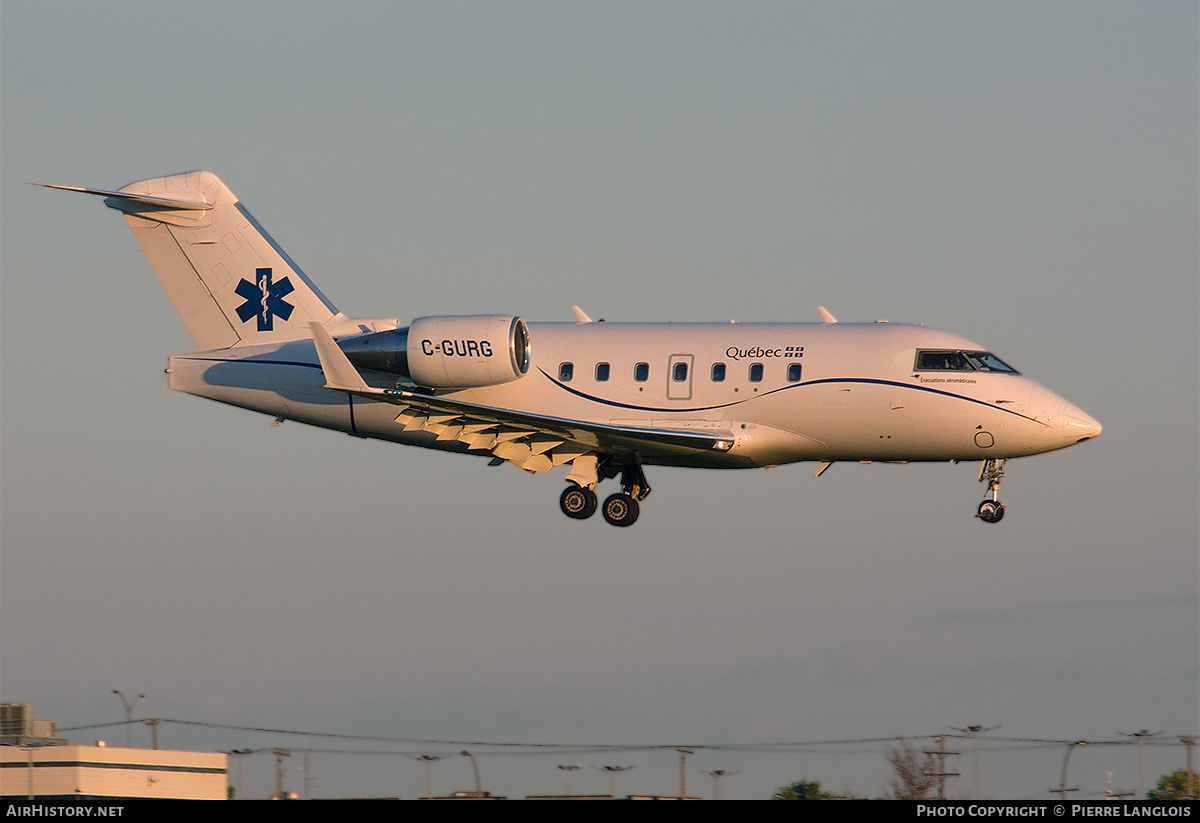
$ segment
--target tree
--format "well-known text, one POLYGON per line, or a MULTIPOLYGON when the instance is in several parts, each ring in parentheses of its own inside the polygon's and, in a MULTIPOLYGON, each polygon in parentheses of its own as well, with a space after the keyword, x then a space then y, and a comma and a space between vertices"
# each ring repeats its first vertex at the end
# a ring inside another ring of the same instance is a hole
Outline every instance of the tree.
POLYGON ((822 790, 819 781, 799 781, 781 788, 771 797, 775 800, 827 800, 832 799, 832 794, 822 790))
POLYGON ((1190 789, 1188 785, 1188 776, 1186 770, 1180 769, 1160 777, 1155 788, 1147 792, 1147 798, 1151 800, 1176 800, 1195 799, 1200 797, 1200 776, 1192 773, 1190 789))
POLYGON ((902 747, 894 748, 889 751, 888 758, 894 770, 894 774, 887 793, 883 799, 905 800, 926 799, 936 797, 938 764, 936 758, 931 754, 919 752, 906 742, 902 747))

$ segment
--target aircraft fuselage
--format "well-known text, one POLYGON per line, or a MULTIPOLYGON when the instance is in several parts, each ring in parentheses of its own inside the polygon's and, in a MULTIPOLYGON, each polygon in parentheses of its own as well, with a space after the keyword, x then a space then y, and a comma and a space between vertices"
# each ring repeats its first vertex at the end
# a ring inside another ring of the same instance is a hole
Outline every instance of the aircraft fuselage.
MULTIPOLYGON (((530 323, 532 362, 525 376, 501 385, 435 392, 437 396, 537 415, 590 421, 625 428, 720 430, 734 433, 735 445, 723 452, 644 447, 634 457, 643 464, 738 468, 763 467, 799 461, 943 461, 1017 457, 1064 448, 1098 433, 1093 420, 1060 397, 1019 373, 1001 371, 917 369, 918 351, 982 351, 980 346, 960 337, 924 327, 900 324, 598 323, 530 323)), ((170 388, 276 416, 366 437, 455 452, 469 452, 465 443, 397 425, 395 406, 329 392, 312 341, 294 342, 175 356, 170 359, 170 388)), ((380 389, 397 385, 395 376, 363 371, 367 383, 380 389)))

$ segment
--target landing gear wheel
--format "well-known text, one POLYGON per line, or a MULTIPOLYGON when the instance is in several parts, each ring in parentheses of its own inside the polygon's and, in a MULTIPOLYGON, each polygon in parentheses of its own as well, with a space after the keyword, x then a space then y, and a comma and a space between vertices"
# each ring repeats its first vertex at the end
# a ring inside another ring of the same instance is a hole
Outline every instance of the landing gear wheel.
POLYGON ((610 496, 605 500, 602 512, 607 522, 615 526, 622 527, 630 526, 637 520, 640 509, 638 502, 632 496, 622 493, 617 493, 610 496))
POLYGON ((997 523, 1003 518, 1004 514, 1005 506, 997 501, 991 500, 984 500, 979 506, 977 517, 988 523, 997 523))
POLYGON ((574 519, 586 519, 594 514, 598 506, 598 501, 594 492, 584 487, 572 485, 565 489, 560 498, 560 507, 564 514, 574 519))

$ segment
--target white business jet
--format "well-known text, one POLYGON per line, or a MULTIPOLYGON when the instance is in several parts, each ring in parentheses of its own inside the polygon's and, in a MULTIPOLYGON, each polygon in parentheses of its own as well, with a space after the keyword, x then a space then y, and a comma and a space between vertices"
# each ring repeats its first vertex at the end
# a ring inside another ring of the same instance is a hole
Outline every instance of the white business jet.
POLYGON ((1058 450, 1098 436, 1102 426, 1078 408, 1034 382, 972 341, 920 326, 883 323, 840 323, 822 308, 820 324, 593 322, 576 307, 576 323, 528 323, 513 315, 420 317, 403 327, 395 318, 348 318, 335 308, 214 174, 197 171, 131 183, 118 191, 48 186, 107 198, 105 204, 123 213, 200 351, 169 357, 170 388, 271 415, 379 440, 486 457, 538 473, 569 465, 560 509, 571 518, 586 519, 599 508, 609 524, 630 526, 649 491, 644 465, 756 469, 800 461, 818 462, 817 477, 835 462, 983 461, 979 480, 989 488, 976 517, 995 524, 1005 513, 997 494, 1007 459, 1058 450), (620 478, 621 490, 599 504, 595 489, 606 478, 620 478))

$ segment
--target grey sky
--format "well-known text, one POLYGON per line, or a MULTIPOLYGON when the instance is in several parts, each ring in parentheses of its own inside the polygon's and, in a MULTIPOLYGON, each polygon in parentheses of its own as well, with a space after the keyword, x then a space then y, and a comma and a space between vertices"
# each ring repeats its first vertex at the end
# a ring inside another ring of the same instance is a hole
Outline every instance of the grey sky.
MULTIPOLYGON (((121 719, 113 688, 149 694, 138 714, 253 726, 381 736, 583 744, 755 743, 929 735, 978 722, 1020 739, 1107 738, 1144 728, 1193 735, 1200 726, 1198 318, 1198 14, 1194 2, 624 3, 61 3, 6 0, 0 8, 0 227, 2 700, 28 702, 64 726, 121 719), (95 200, 27 186, 44 181, 107 188, 196 167, 214 170, 343 312, 371 316, 512 312, 530 319, 570 319, 572 303, 606 319, 814 320, 820 304, 842 319, 920 322, 970 337, 1096 417, 1106 429, 1094 444, 1011 463, 1002 491, 1009 516, 996 528, 975 521, 977 465, 835 466, 816 481, 808 464, 747 473, 656 469, 640 522, 630 531, 566 520, 556 509, 562 479, 285 424, 166 390, 164 359, 191 344, 122 219, 95 200)), ((743 769, 725 784, 726 797, 762 797, 795 778, 877 795, 888 780, 882 744, 789 754, 697 753, 696 768, 743 769)), ((557 762, 636 764, 621 792, 671 793, 676 783, 673 753, 483 758, 486 788, 514 796, 562 790, 557 762)), ((422 767, 401 759, 313 755, 319 795, 420 793, 422 767)), ((984 750, 984 786, 993 797, 1037 796, 1056 781, 1062 748, 984 750)), ((1129 748, 1099 747, 1072 754, 1072 774, 1091 796, 1138 780, 1129 748)), ((167 746, 258 747, 299 741, 167 727, 167 746)), ((1182 749, 1156 746, 1147 755, 1150 776, 1182 766, 1182 749)), ((469 788, 468 768, 439 764, 438 789, 469 788)), ((252 794, 271 789, 263 756, 248 765, 252 794)), ((573 789, 606 791, 606 777, 591 770, 573 789)))

